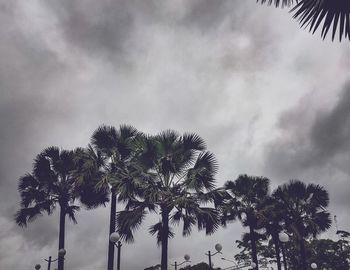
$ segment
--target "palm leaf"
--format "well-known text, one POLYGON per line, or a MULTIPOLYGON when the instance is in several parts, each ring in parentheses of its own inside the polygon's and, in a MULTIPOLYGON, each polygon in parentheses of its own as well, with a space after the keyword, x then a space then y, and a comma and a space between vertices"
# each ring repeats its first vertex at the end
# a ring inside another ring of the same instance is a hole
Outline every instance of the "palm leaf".
POLYGON ((256 0, 257 2, 261 2, 261 4, 265 4, 265 3, 269 5, 275 5, 277 7, 281 6, 282 7, 288 6, 288 7, 292 5, 293 4, 295 3, 293 2, 298 2, 297 0, 293 1, 294 0, 256 0))
POLYGON ((196 216, 198 229, 201 230, 205 229, 207 235, 213 234, 219 227, 220 223, 220 219, 218 211, 215 209, 202 207, 196 209, 195 214, 196 216))
POLYGON ((131 210, 126 210, 118 212, 117 217, 117 223, 118 231, 122 239, 126 241, 127 242, 133 242, 134 238, 133 233, 141 226, 142 222, 145 218, 146 212, 143 207, 141 207, 131 210))
POLYGON ((91 138, 91 144, 96 148, 100 150, 109 156, 111 155, 114 150, 115 152, 115 148, 117 144, 118 138, 117 130, 112 126, 108 126, 102 125, 94 132, 91 138))
MULTIPOLYGON (((155 224, 151 226, 150 225, 149 232, 152 235, 156 235, 157 237, 157 244, 160 245, 161 245, 162 241, 162 236, 164 233, 163 225, 162 222, 159 222, 155 224)), ((168 238, 170 239, 174 237, 174 234, 170 227, 169 229, 168 227, 167 235, 168 233, 168 238)))
POLYGON ((213 154, 209 152, 205 152, 199 154, 193 168, 189 169, 187 175, 186 183, 187 187, 191 189, 195 189, 196 191, 200 191, 204 189, 208 190, 212 190, 215 186, 215 180, 214 176, 218 170, 218 165, 216 160, 213 154))
POLYGON ((333 25, 331 32, 332 32, 332 40, 334 40, 337 31, 338 29, 339 35, 339 40, 341 41, 343 37, 350 39, 350 1, 346 0, 302 0, 291 10, 296 12, 293 17, 298 19, 302 26, 309 26, 309 29, 313 34, 319 27, 323 23, 321 35, 324 40, 332 25, 333 25))
POLYGON ((206 149, 206 145, 204 140, 198 135, 194 133, 185 133, 182 137, 181 139, 183 147, 184 147, 185 151, 195 150, 198 151, 203 151, 206 149))
POLYGON ((71 221, 73 221, 73 223, 77 224, 77 221, 75 217, 75 213, 80 210, 80 207, 75 205, 70 205, 66 207, 65 208, 65 212, 68 216, 71 221))

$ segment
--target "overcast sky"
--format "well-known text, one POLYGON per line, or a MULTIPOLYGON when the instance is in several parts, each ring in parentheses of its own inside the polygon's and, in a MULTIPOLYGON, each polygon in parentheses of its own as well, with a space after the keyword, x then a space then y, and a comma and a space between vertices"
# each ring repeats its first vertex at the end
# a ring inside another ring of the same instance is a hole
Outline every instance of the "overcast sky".
MULTIPOLYGON (((219 162, 218 185, 243 173, 269 177, 274 187, 293 178, 324 185, 330 193, 332 215, 337 215, 340 228, 349 230, 350 174, 350 84, 347 80, 350 72, 350 47, 348 42, 339 43, 321 40, 318 32, 314 35, 302 30, 286 9, 277 9, 256 4, 254 0, 160 0, 156 1, 68 0, 53 1, 48 0, 14 1, 0 0, 0 156, 0 269, 33 269, 36 262, 45 265, 44 258, 57 253, 58 215, 40 217, 24 229, 18 228, 12 218, 18 207, 17 179, 23 174, 30 171, 33 159, 43 148, 53 145, 68 149, 87 145, 92 132, 101 124, 115 125, 130 124, 145 132, 156 133, 166 129, 174 129, 180 132, 197 132, 207 143, 208 149, 215 154, 219 162)), ((82 210, 78 215, 78 225, 68 224, 66 232, 66 268, 78 270, 101 270, 106 268, 107 254, 108 207, 91 211, 82 210)), ((210 237, 195 231, 189 238, 183 238, 179 232, 169 244, 169 262, 180 261, 185 253, 191 254, 193 264, 207 260, 204 253, 218 242, 222 243, 225 257, 232 258, 235 252, 234 243, 244 231, 238 221, 210 237)), ((156 244, 156 239, 146 232, 152 220, 148 219, 136 236, 136 243, 122 246, 122 270, 141 270, 160 261, 160 250, 156 244)), ((215 265, 226 266, 217 255, 214 259, 215 265)), ((334 238, 333 227, 326 235, 334 238)))

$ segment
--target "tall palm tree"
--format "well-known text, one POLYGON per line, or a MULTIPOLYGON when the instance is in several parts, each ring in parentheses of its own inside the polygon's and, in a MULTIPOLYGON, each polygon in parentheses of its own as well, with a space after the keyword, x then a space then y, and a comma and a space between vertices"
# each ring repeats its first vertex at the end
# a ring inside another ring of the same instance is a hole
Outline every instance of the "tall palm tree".
POLYGON ((282 225, 283 221, 284 214, 284 210, 282 206, 278 201, 271 197, 268 197, 266 201, 263 204, 259 212, 258 219, 258 226, 266 229, 266 234, 271 236, 275 251, 276 260, 277 264, 277 270, 281 270, 280 245, 279 234, 283 229, 282 225))
POLYGON ((226 225, 226 221, 231 221, 237 218, 243 223, 243 226, 248 226, 252 252, 252 261, 257 265, 256 268, 258 270, 258 263, 255 232, 254 229, 258 229, 258 213, 264 201, 267 199, 269 190, 269 179, 264 177, 257 177, 245 175, 241 175, 234 181, 229 181, 225 183, 225 188, 231 196, 225 203, 223 214, 223 225, 226 225))
POLYGON ((168 265, 168 240, 174 236, 172 226, 183 222, 183 236, 190 235, 193 226, 197 224, 198 229, 205 229, 207 234, 213 233, 219 226, 219 218, 218 211, 209 205, 205 206, 204 203, 212 203, 216 205, 220 202, 223 191, 215 190, 215 181, 214 177, 217 170, 217 163, 212 153, 205 151, 206 147, 204 141, 197 134, 185 134, 181 136, 175 131, 167 130, 155 136, 143 136, 138 139, 136 160, 140 167, 140 173, 139 183, 143 189, 142 196, 131 200, 126 204, 126 209, 118 214, 118 231, 126 241, 134 241, 133 232, 140 227, 147 213, 155 213, 159 215, 160 221, 152 226, 148 231, 153 235, 157 235, 157 242, 161 247, 161 269, 166 270, 168 265))
POLYGON ((329 229, 331 225, 331 218, 329 213, 326 209, 329 203, 329 196, 327 191, 322 186, 311 184, 307 185, 299 180, 292 180, 288 183, 278 187, 273 193, 273 197, 283 206, 285 213, 285 218, 286 225, 294 234, 296 236, 300 246, 300 253, 302 268, 302 270, 307 270, 307 264, 305 252, 305 238, 316 235, 329 229))
POLYGON ((114 262, 114 244, 109 240, 109 236, 116 231, 116 209, 117 199, 122 200, 126 200, 132 196, 137 190, 133 184, 133 171, 131 159, 133 155, 133 141, 139 132, 133 126, 121 125, 118 130, 115 127, 102 125, 92 134, 91 143, 86 149, 79 149, 79 166, 77 172, 79 176, 78 183, 95 183, 95 189, 99 192, 101 191, 110 194, 110 216, 108 240, 108 258, 107 269, 112 270, 114 262))
POLYGON ((293 17, 297 19, 301 24, 302 27, 309 27, 309 31, 313 33, 317 30, 322 23, 323 23, 321 34, 322 38, 325 38, 330 28, 332 27, 332 40, 334 40, 337 30, 339 33, 339 40, 341 41, 343 37, 350 39, 350 1, 346 0, 294 0, 257 0, 257 2, 273 4, 277 7, 280 6, 289 6, 295 4, 291 11, 294 12, 293 17))
MULTIPOLYGON (((58 205, 60 209, 59 230, 59 245, 58 249, 64 249, 65 235, 65 219, 67 215, 74 223, 77 223, 75 215, 80 208, 79 205, 75 204, 76 200, 80 198, 83 203, 89 207, 94 207, 104 203, 109 200, 104 193, 97 194, 89 185, 81 185, 77 186, 75 182, 75 151, 60 150, 58 147, 50 147, 43 150, 35 159, 32 173, 27 174, 20 178, 18 188, 21 198, 21 209, 17 212, 15 217, 16 223, 20 226, 27 226, 27 223, 32 221, 38 216, 45 212, 50 216, 58 205)), ((63 270, 64 266, 64 258, 60 255, 58 261, 58 269, 63 270)))

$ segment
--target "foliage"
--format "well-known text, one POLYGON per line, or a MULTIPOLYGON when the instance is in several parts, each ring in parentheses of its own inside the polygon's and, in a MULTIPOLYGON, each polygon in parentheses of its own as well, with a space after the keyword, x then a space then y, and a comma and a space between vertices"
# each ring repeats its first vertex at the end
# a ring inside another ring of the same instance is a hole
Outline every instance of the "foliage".
POLYGON ((319 185, 310 184, 308 185, 298 180, 292 180, 288 183, 278 187, 273 194, 273 196, 276 200, 285 210, 285 214, 284 219, 288 228, 300 238, 311 236, 315 236, 322 232, 323 232, 330 228, 331 224, 330 214, 326 209, 329 203, 329 196, 327 191, 319 185))
POLYGON ((270 5, 281 6, 293 6, 291 10, 294 14, 293 17, 299 21, 302 27, 309 28, 309 32, 315 33, 318 28, 323 24, 321 32, 322 39, 326 37, 330 29, 332 33, 332 41, 335 37, 338 30, 339 40, 341 41, 343 37, 350 39, 350 1, 346 0, 295 0, 297 1, 289 0, 257 0, 257 2, 266 3, 270 5))
MULTIPOLYGON (((208 264, 203 262, 197 264, 196 265, 190 266, 189 265, 185 267, 179 269, 182 270, 211 270, 208 264)), ((222 268, 213 268, 213 270, 219 270, 222 268)))
POLYGON ((75 213, 81 209, 79 205, 74 204, 77 199, 80 199, 88 208, 97 206, 106 203, 108 199, 105 192, 99 193, 95 192, 89 184, 77 184, 75 172, 76 166, 75 161, 76 151, 61 150, 56 147, 50 147, 43 150, 35 159, 32 173, 29 173, 20 178, 18 188, 21 198, 21 208, 17 213, 15 218, 16 222, 19 226, 26 226, 28 222, 33 221, 37 216, 41 215, 45 212, 50 216, 58 204, 75 224, 76 222, 75 213))
POLYGON ((350 248, 348 240, 342 240, 334 241, 330 239, 313 239, 310 244, 309 247, 311 251, 311 256, 310 261, 315 262, 320 269, 330 269, 349 270, 349 264, 350 248))
POLYGON ((268 199, 269 185, 269 179, 262 177, 254 177, 245 175, 241 175, 234 181, 229 181, 225 183, 225 188, 230 196, 229 198, 225 200, 225 204, 223 208, 222 222, 225 227, 227 221, 231 221, 237 218, 242 222, 243 226, 249 227, 250 231, 249 234, 251 249, 252 260, 257 264, 258 263, 256 242, 257 238, 254 230, 259 228, 258 227, 259 212, 264 203, 268 199))

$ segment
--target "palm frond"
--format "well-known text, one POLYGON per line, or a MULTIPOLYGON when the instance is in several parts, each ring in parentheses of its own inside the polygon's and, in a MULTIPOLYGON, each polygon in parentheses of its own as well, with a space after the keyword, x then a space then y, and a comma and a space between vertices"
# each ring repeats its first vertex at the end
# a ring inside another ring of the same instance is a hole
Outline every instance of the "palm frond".
POLYGON ((196 216, 198 229, 201 230, 205 229, 207 235, 213 234, 219 227, 220 225, 220 219, 218 211, 215 209, 202 207, 196 209, 195 216, 196 216))
POLYGON ((327 230, 331 227, 332 223, 332 219, 331 218, 330 213, 329 213, 325 211, 321 211, 323 212, 318 212, 313 215, 312 218, 308 224, 307 228, 305 228, 315 236, 318 234, 327 230))
POLYGON ((157 152, 162 156, 167 156, 167 155, 172 153, 174 149, 179 142, 180 137, 179 133, 173 130, 165 130, 158 134, 159 135, 154 136, 154 140, 157 142, 157 152))
POLYGON ((329 202, 329 194, 322 186, 318 185, 311 184, 307 186, 307 193, 310 194, 310 198, 309 203, 315 208, 325 208, 328 206, 329 202))
POLYGON ((41 183, 46 184, 50 182, 55 179, 52 176, 51 164, 49 159, 43 154, 45 153, 42 153, 38 154, 34 161, 33 168, 33 174, 41 183))
POLYGON ((96 131, 95 130, 91 138, 91 143, 95 148, 100 150, 106 154, 110 156, 116 146, 118 141, 118 136, 117 131, 113 126, 109 126, 103 125, 99 127, 98 127, 96 131))
POLYGON ((260 2, 262 4, 275 5, 277 7, 281 6, 282 7, 288 6, 286 7, 288 7, 295 3, 293 2, 299 2, 296 0, 255 0, 259 3, 260 2))
POLYGON ((193 167, 194 168, 189 169, 187 174, 186 183, 187 187, 191 189, 196 189, 194 190, 200 191, 204 189, 208 190, 212 190, 215 186, 215 175, 218 170, 218 165, 216 160, 213 154, 209 152, 203 152, 205 153, 200 153, 193 167))
POLYGON ((321 35, 324 40, 330 30, 332 27, 332 40, 334 40, 337 30, 339 33, 339 40, 341 41, 343 37, 350 39, 350 2, 347 0, 302 0, 291 10, 295 12, 293 16, 294 18, 298 19, 302 27, 305 26, 305 27, 309 26, 309 32, 315 33, 319 26, 323 23, 321 35))
MULTIPOLYGON (((162 236, 165 234, 162 222, 159 222, 155 224, 151 226, 150 225, 149 232, 152 235, 156 235, 157 237, 157 244, 160 245, 161 245, 162 241, 162 236)), ((174 234, 170 227, 169 226, 167 233, 168 240, 174 237, 174 234)))
POLYGON ((93 209, 103 205, 104 207, 108 201, 109 203, 109 196, 110 192, 109 189, 104 189, 96 190, 95 185, 87 182, 86 182, 78 186, 76 191, 78 194, 80 202, 88 209, 93 209))
POLYGON ((75 217, 75 213, 80 210, 80 207, 75 205, 69 205, 65 207, 65 212, 68 216, 71 221, 73 221, 74 224, 77 224, 77 221, 75 217))
POLYGON ((119 129, 120 131, 120 138, 124 141, 125 141, 139 134, 138 130, 136 128, 130 125, 124 125, 126 124, 122 125, 121 125, 119 129))
POLYGON ((182 136, 181 140, 185 151, 195 150, 198 151, 203 151, 206 149, 206 145, 204 140, 198 135, 194 133, 186 133, 182 136))
POLYGON ((142 222, 145 218, 146 212, 143 207, 141 207, 131 210, 127 210, 121 211, 117 213, 117 221, 118 233, 120 234, 121 238, 127 242, 133 242, 134 238, 133 233, 141 226, 142 222))
POLYGON ((31 174, 27 173, 29 174, 27 174, 23 176, 19 179, 18 190, 20 192, 22 192, 28 189, 28 188, 32 189, 36 189, 38 187, 39 183, 35 177, 31 174))
POLYGON ((35 207, 29 207, 20 209, 15 215, 15 221, 17 224, 17 225, 22 227, 26 227, 28 223, 33 221, 38 216, 42 215, 43 209, 37 206, 33 206, 35 207))

